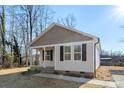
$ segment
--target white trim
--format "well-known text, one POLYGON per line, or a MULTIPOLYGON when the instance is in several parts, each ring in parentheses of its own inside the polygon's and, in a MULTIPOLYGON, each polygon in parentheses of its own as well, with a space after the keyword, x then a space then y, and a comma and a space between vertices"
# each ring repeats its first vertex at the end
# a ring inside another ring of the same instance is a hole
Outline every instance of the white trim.
POLYGON ((31 42, 30 42, 29 46, 31 46, 32 42, 33 43, 41 37, 52 28, 55 26, 59 26, 73 32, 77 32, 78 33, 92 38, 96 41, 98 38, 98 37, 92 35, 84 32, 82 32, 78 30, 67 27, 57 23, 53 23, 48 27, 46 28, 48 29, 46 29, 37 37, 31 42))
POLYGON ((39 62, 39 65, 42 66, 42 51, 40 50, 39 62))
POLYGON ((56 69, 56 61, 57 63, 56 58, 57 58, 56 55, 56 45, 54 48, 54 69, 56 69))
MULTIPOLYGON (((64 45, 63 48, 64 46, 63 51, 63 61, 66 62, 71 61, 80 62, 84 62, 86 61, 82 61, 82 44, 73 44, 71 45, 64 45), (74 60, 74 53, 75 55, 74 51, 74 47, 75 45, 79 45, 81 49, 81 50, 80 54, 81 58, 80 60, 74 60), (65 46, 70 46, 71 48, 71 59, 69 60, 65 60, 65 46)), ((85 42, 85 44, 86 44, 86 43, 85 42)), ((86 47, 86 49, 87 49, 87 48, 86 47)), ((87 50, 86 51, 87 53, 87 50)), ((87 58, 87 55, 86 56, 87 58)))
POLYGON ((30 55, 30 68, 32 65, 32 49, 31 48, 29 49, 30 53, 29 51, 30 55))
POLYGON ((45 46, 44 48, 44 58, 43 67, 46 68, 45 61, 46 63, 45 58, 46 53, 45 50, 45 46))
POLYGON ((71 61, 75 60, 74 59, 74 47, 73 46, 75 45, 71 45, 71 61))
POLYGON ((45 52, 46 54, 45 55, 46 60, 45 61, 51 61, 51 56, 51 54, 47 54, 47 51, 51 52, 51 50, 46 50, 45 52), (46 57, 49 57, 50 59, 48 60, 46 57))
MULTIPOLYGON (((75 61, 82 61, 82 45, 80 44, 72 46, 74 47, 75 50, 75 47, 76 46, 80 46, 81 49, 80 52, 76 52, 76 53, 80 53, 81 59, 79 60, 72 59, 75 61)), ((75 52, 74 50, 74 55, 75 53, 75 52)))
POLYGON ((57 59, 56 54, 56 45, 54 48, 54 60, 56 63, 56 57, 57 59))
POLYGON ((94 48, 94 44, 96 43, 92 43, 93 45, 92 49, 93 47, 93 73, 95 69, 96 70, 94 67, 95 62, 94 59, 94 51, 95 53, 94 48))
POLYGON ((72 58, 71 60, 72 57, 71 58, 72 55, 72 49, 71 45, 64 45, 63 48, 64 46, 63 51, 63 61, 72 61, 72 58), (65 56, 66 54, 70 54, 70 60, 65 60, 65 56), (70 47, 70 52, 65 53, 65 47, 70 47))
POLYGON ((93 41, 81 41, 77 42, 72 42, 66 43, 54 44, 45 45, 39 46, 33 46, 29 48, 38 48, 49 47, 53 47, 51 46, 55 47, 53 46, 59 46, 64 45, 62 46, 67 45, 71 45, 80 44, 89 43, 93 43, 93 41))

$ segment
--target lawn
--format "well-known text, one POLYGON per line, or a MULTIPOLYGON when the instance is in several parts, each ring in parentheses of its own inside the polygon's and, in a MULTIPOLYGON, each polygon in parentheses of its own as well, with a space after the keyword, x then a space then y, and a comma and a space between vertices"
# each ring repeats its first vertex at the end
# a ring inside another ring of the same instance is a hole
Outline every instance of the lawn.
POLYGON ((42 78, 27 76, 21 75, 23 74, 16 74, 18 73, 15 74, 0 76, 0 87, 3 88, 1 87, 5 88, 3 87, 10 88, 54 88, 54 87, 56 88, 63 87, 61 88, 66 87, 64 88, 68 87, 67 88, 69 87, 76 88, 80 86, 80 84, 78 83, 68 81, 58 80, 54 80, 46 78, 42 78))
POLYGON ((19 73, 15 73, 17 74, 12 74, 8 75, 0 76, 0 88, 80 88, 78 87, 83 88, 101 88, 105 86, 101 86, 93 84, 83 84, 69 81, 61 80, 52 79, 44 78, 35 77, 29 76, 25 76, 19 73))
MULTIPOLYGON (((27 71, 28 68, 15 68, 13 69, 8 69, 0 70, 0 88, 80 88, 78 87, 83 88, 104 88, 104 86, 97 85, 93 84, 89 84, 85 83, 86 84, 78 83, 70 81, 61 80, 51 79, 46 78, 34 77, 30 75, 26 75, 21 73, 27 71)), ((124 70, 124 67, 114 66, 100 66, 96 73, 96 79, 101 80, 103 80, 112 81, 112 77, 111 72, 113 70, 124 70)))
POLYGON ((94 88, 98 88, 100 87, 101 88, 105 86, 101 86, 93 84, 85 84, 68 81, 62 80, 51 79, 45 78, 35 77, 30 76, 32 75, 25 75, 21 73, 27 71, 27 68, 15 68, 13 69, 0 70, 0 88, 80 88, 78 87, 83 88, 88 88, 86 87, 91 88, 89 87, 94 88))

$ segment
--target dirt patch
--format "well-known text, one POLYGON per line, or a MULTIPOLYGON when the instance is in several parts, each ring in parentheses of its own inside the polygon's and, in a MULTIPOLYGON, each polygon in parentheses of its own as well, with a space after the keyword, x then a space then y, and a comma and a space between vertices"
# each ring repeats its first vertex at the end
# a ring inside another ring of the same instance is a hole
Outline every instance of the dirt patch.
POLYGON ((120 66, 101 66, 97 69, 96 74, 96 79, 100 80, 111 81, 112 81, 112 74, 111 74, 113 70, 116 71, 121 71, 119 72, 124 71, 124 67, 120 66))
POLYGON ((123 67, 121 66, 110 66, 110 70, 124 70, 124 65, 123 67))
POLYGON ((112 81, 112 76, 110 72, 110 67, 108 66, 101 66, 97 69, 96 74, 96 79, 100 80, 111 81, 112 81))
POLYGON ((98 85, 94 84, 83 84, 78 88, 105 88, 105 86, 98 85))
POLYGON ((15 68, 5 69, 1 69, 0 71, 0 75, 5 75, 9 74, 18 73, 24 72, 28 70, 28 67, 24 67, 20 68, 15 68))

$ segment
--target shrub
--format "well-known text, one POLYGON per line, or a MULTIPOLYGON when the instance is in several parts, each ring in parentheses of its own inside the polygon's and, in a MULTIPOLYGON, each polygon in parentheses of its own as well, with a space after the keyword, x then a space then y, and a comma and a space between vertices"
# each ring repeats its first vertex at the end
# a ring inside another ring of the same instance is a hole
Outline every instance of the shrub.
POLYGON ((4 55, 5 59, 5 63, 2 65, 6 68, 9 68, 11 65, 12 58, 11 54, 7 53, 4 55))

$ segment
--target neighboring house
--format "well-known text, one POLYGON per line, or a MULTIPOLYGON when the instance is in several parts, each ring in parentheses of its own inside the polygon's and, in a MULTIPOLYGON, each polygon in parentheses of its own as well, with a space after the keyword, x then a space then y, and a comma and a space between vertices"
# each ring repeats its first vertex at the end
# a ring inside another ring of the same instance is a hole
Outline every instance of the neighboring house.
POLYGON ((39 66, 44 67, 52 67, 56 70, 60 71, 60 70, 64 71, 68 71, 85 72, 89 72, 94 73, 96 69, 100 66, 100 51, 101 51, 99 39, 96 37, 92 35, 70 28, 64 26, 57 23, 53 23, 42 33, 30 43, 30 48, 32 49, 36 49, 40 51, 40 59, 39 66))
POLYGON ((112 58, 110 57, 104 57, 100 58, 101 65, 100 63, 100 65, 107 66, 112 66, 112 58))

